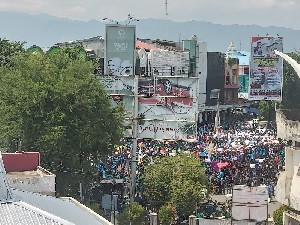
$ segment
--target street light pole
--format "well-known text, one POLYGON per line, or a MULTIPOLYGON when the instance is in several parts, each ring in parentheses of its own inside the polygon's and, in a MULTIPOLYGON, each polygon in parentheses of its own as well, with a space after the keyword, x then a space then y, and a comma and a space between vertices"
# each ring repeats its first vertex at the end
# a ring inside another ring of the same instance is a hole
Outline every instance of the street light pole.
POLYGON ((215 131, 217 132, 220 125, 220 119, 219 104, 219 100, 220 92, 218 92, 217 95, 217 108, 215 120, 215 131))
POLYGON ((133 144, 132 151, 131 170, 131 184, 130 203, 133 203, 134 201, 136 185, 136 164, 137 160, 136 155, 137 151, 137 147, 138 127, 138 77, 139 76, 135 75, 134 80, 134 99, 133 122, 133 144))

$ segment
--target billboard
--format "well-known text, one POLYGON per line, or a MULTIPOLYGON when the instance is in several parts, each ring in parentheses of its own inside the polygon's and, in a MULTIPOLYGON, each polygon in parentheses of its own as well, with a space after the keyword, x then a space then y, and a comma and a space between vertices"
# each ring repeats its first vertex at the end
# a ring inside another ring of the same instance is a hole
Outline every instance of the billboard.
POLYGON ((194 121, 197 110, 197 78, 162 77, 158 78, 140 78, 138 86, 139 98, 139 113, 144 114, 146 119, 151 119, 186 120, 190 121, 194 121))
POLYGON ((251 46, 250 74, 249 89, 249 100, 274 100, 281 101, 282 97, 283 73, 283 62, 282 58, 275 54, 273 50, 283 51, 283 37, 254 37, 253 36, 251 46))
POLYGON ((114 25, 106 25, 106 58, 105 62, 106 64, 106 69, 105 74, 112 76, 119 75, 134 75, 135 61, 135 48, 136 30, 135 26, 122 25, 116 24, 114 25))
POLYGON ((153 120, 151 121, 146 121, 142 124, 139 125, 138 130, 138 137, 141 138, 162 139, 183 140, 187 141, 190 140, 196 140, 196 122, 174 121, 153 120))
POLYGON ((239 221, 246 221, 250 220, 251 221, 262 222, 268 220, 268 186, 258 186, 252 187, 244 185, 235 185, 233 189, 232 198, 232 220, 239 221))
POLYGON ((97 78, 101 81, 101 83, 104 87, 104 88, 114 101, 115 104, 122 102, 123 105, 127 115, 132 115, 133 109, 134 91, 133 87, 134 83, 134 77, 132 76, 102 76, 97 78))
POLYGON ((171 76, 169 75, 176 76, 178 75, 183 76, 188 76, 189 68, 189 53, 188 51, 182 52, 157 49, 151 49, 149 53, 149 63, 151 67, 152 74, 158 76, 171 76))

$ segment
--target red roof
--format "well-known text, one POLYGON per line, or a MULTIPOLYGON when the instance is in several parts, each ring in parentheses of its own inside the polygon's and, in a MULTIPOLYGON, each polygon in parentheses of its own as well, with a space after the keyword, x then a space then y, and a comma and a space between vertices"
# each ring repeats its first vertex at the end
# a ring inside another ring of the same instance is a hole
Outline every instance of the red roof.
POLYGON ((137 40, 136 43, 136 48, 140 49, 142 48, 146 50, 158 50, 161 48, 159 48, 154 45, 145 43, 139 40, 137 40))

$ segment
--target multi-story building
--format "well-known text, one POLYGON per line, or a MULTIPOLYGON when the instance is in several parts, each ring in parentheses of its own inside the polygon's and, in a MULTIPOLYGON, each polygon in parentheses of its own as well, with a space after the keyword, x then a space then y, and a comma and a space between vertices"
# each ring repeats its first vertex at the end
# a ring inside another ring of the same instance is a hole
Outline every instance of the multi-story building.
POLYGON ((126 135, 130 136, 135 109, 135 96, 138 96, 138 107, 137 111, 140 122, 138 125, 138 138, 171 139, 192 139, 196 137, 196 126, 198 118, 198 114, 204 112, 206 100, 207 56, 207 46, 205 42, 199 41, 195 35, 189 40, 177 42, 163 40, 135 39, 131 32, 134 32, 134 26, 112 25, 107 25, 106 40, 102 37, 98 37, 56 44, 63 47, 80 45, 95 52, 97 57, 102 59, 102 74, 98 77, 103 84, 107 91, 115 101, 122 102, 127 112, 126 118, 128 119, 125 123, 128 128, 126 135), (137 82, 137 89, 134 87, 137 82), (131 42, 135 40, 134 44, 131 42), (136 81, 136 74, 138 77, 136 81))
POLYGON ((231 43, 227 50, 225 61, 225 73, 224 98, 225 104, 237 104, 238 102, 238 91, 239 85, 238 81, 239 73, 239 60, 237 56, 237 51, 233 43, 231 43))

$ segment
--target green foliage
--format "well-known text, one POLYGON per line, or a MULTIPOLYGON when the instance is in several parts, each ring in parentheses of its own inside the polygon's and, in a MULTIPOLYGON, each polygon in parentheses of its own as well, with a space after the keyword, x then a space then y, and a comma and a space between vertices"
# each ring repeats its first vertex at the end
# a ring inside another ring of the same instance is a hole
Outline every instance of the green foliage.
MULTIPOLYGON (((288 109, 299 109, 300 107, 299 98, 300 100, 300 88, 299 90, 300 82, 300 78, 290 64, 288 63, 284 60, 284 64, 283 71, 284 73, 283 78, 282 101, 283 102, 277 102, 276 108, 288 109)), ((266 120, 270 121, 274 121, 276 116, 275 111, 275 101, 260 101, 259 107, 260 117, 266 120)), ((299 64, 300 62, 300 57, 299 53, 290 53, 288 55, 298 62, 299 64)))
POLYGON ((281 207, 274 211, 273 215, 273 219, 275 223, 275 225, 283 225, 283 213, 286 211, 290 209, 291 208, 285 205, 282 205, 281 207))
MULTIPOLYGON (((1 80, 0 91, 0 133, 8 146, 13 138, 21 137, 23 150, 35 150, 41 153, 42 165, 49 169, 64 170, 70 168, 66 172, 75 174, 82 170, 87 173, 92 174, 91 163, 97 160, 102 156, 111 152, 114 145, 118 143, 123 133, 122 123, 123 119, 123 109, 119 107, 113 109, 107 94, 100 83, 92 76, 93 64, 85 59, 77 58, 62 51, 52 55, 32 55, 24 53, 12 57, 13 67, 0 67, 1 80)), ((71 178, 71 187, 63 186, 58 186, 59 191, 71 190, 73 194, 77 191, 79 184, 78 176, 73 177, 65 173, 67 177, 62 179, 61 185, 66 178, 71 178)), ((86 175, 81 179, 87 179, 86 175)), ((90 184, 87 180, 86 185, 90 184)))
POLYGON ((279 104, 274 101, 260 101, 259 104, 259 109, 260 119, 262 120, 271 121, 275 121, 276 117, 275 109, 275 105, 276 103, 279 107, 279 104))
POLYGON ((133 203, 129 205, 119 214, 118 219, 118 223, 121 225, 129 225, 127 224, 136 225, 143 225, 145 224, 145 220, 146 212, 142 206, 137 203, 133 203))
MULTIPOLYGON (((281 108, 286 109, 299 109, 300 107, 300 100, 299 102, 300 96, 300 88, 299 90, 300 82, 300 78, 290 64, 285 61, 284 62, 284 74, 283 81, 284 79, 283 92, 283 98, 281 108)), ((289 56, 291 57, 299 63, 300 63, 300 54, 298 53, 290 53, 289 56)))
POLYGON ((1 39, 0 37, 0 66, 11 66, 11 60, 13 56, 25 51, 24 47, 24 43, 20 42, 16 42, 10 41, 6 39, 1 39))
POLYGON ((177 214, 176 207, 171 203, 167 203, 167 204, 161 207, 158 213, 159 220, 161 225, 169 225, 174 223, 177 214))
POLYGON ((205 170, 201 165, 198 159, 194 158, 193 156, 189 156, 185 154, 181 154, 173 157, 165 157, 158 159, 152 164, 146 166, 144 175, 142 179, 142 183, 144 191, 144 194, 146 198, 152 206, 159 208, 167 202, 172 202, 178 210, 181 208, 186 216, 194 211, 196 203, 201 201, 206 198, 209 188, 207 178, 205 174, 205 170))

